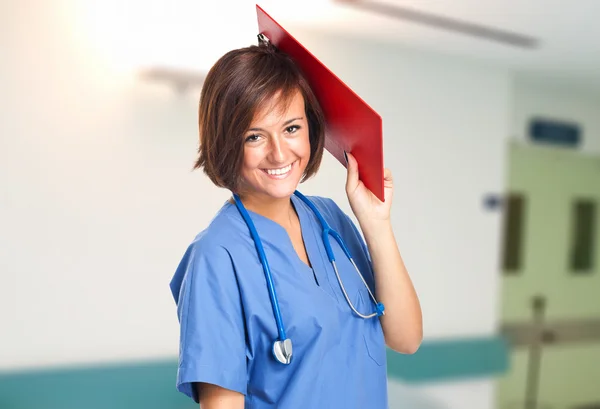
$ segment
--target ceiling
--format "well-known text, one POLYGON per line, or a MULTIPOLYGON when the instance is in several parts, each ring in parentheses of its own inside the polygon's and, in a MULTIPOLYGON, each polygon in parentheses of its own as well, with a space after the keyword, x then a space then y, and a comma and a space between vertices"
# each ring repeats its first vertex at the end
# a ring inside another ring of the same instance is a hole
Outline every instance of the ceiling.
MULTIPOLYGON (((292 33, 298 28, 324 31, 351 37, 359 37, 463 57, 505 67, 513 71, 516 77, 585 92, 600 98, 600 0, 447 0, 304 0, 300 2, 288 0, 257 0, 260 6, 292 33), (434 26, 399 17, 389 10, 405 9, 425 15, 426 19, 482 26, 488 29, 503 30, 533 38, 539 43, 536 48, 521 47, 434 26), (385 11, 378 12, 368 9, 374 5, 385 11)), ((170 65, 204 72, 226 51, 254 43, 257 29, 255 6, 257 1, 237 0, 210 2, 194 0, 180 0, 175 4, 167 0, 103 0, 68 0, 76 6, 70 20, 77 23, 77 38, 87 38, 90 45, 119 63, 139 67, 170 65)))
POLYGON ((291 6, 289 2, 264 0, 260 5, 283 24, 301 24, 315 29, 399 44, 488 62, 504 66, 514 71, 518 77, 574 89, 600 96, 600 0, 578 0, 571 2, 556 0, 426 0, 413 1, 389 0, 332 0, 326 1, 304 0, 301 7, 291 6), (520 34, 537 40, 538 44, 535 48, 516 47, 505 43, 433 26, 394 16, 389 10, 400 8, 425 15, 431 20, 441 17, 447 20, 457 21, 520 34), (377 12, 370 9, 375 4, 385 11, 377 12))

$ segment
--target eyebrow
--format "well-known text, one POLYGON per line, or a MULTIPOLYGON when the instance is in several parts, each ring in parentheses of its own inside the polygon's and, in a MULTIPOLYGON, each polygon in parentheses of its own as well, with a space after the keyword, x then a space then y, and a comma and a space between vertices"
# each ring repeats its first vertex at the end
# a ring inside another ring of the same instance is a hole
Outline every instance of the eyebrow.
MULTIPOLYGON (((295 118, 290 119, 285 122, 284 122, 283 126, 285 126, 297 120, 305 119, 302 117, 297 117, 295 118)), ((265 131, 261 128, 252 128, 247 131, 265 131)))

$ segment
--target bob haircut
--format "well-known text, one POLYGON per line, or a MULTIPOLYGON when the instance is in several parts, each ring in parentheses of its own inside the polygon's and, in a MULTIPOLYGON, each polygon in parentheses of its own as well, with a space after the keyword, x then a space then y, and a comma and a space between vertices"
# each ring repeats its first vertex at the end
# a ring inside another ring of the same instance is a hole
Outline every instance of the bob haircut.
POLYGON ((314 175, 319 168, 323 154, 325 126, 324 116, 320 106, 308 83, 299 69, 288 55, 281 52, 273 45, 267 41, 260 41, 258 46, 252 46, 231 51, 222 56, 209 71, 202 88, 199 106, 199 141, 198 158, 193 169, 202 169, 215 185, 226 188, 235 193, 239 187, 240 175, 244 153, 244 136, 250 127, 255 114, 273 97, 278 97, 277 103, 288 107, 298 90, 304 98, 306 119, 308 124, 310 147, 310 158, 301 180, 302 182, 314 175))

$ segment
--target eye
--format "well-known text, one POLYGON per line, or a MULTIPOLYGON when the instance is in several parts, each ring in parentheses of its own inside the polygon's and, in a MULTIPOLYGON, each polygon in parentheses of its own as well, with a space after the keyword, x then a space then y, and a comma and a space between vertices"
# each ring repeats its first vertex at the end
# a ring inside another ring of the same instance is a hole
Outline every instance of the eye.
POLYGON ((300 127, 299 125, 293 125, 286 128, 286 132, 290 133, 294 133, 301 128, 300 127))
POLYGON ((258 141, 260 136, 255 134, 254 134, 246 137, 245 142, 254 142, 258 141))

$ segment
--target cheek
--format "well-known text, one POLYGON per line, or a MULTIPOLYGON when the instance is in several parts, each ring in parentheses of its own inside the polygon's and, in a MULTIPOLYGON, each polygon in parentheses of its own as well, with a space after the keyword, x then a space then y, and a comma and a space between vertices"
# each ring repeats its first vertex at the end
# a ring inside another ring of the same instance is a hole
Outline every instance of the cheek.
POLYGON ((246 148, 244 151, 244 155, 243 166, 245 170, 252 170, 258 167, 262 160, 264 156, 262 153, 261 149, 251 148, 246 148))
POLYGON ((299 137, 298 142, 296 147, 296 151, 297 151, 299 155, 308 157, 309 155, 310 157, 310 142, 308 134, 307 134, 300 138, 299 137))

